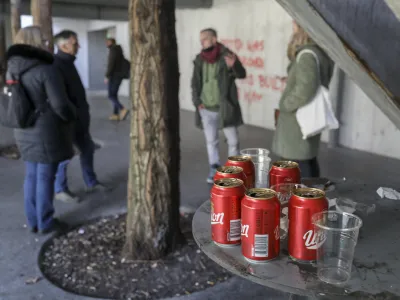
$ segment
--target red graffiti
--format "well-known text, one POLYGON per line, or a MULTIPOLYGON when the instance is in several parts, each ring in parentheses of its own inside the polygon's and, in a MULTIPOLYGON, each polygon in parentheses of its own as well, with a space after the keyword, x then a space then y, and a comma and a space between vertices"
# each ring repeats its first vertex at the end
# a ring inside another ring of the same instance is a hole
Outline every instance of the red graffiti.
POLYGON ((286 80, 282 78, 277 77, 273 77, 261 75, 258 76, 260 88, 271 89, 275 91, 279 91, 282 92, 285 88, 286 84, 286 80))
POLYGON ((247 44, 247 50, 251 52, 263 51, 264 49, 264 42, 263 40, 259 40, 257 41, 248 41, 247 44))
POLYGON ((247 91, 245 92, 244 93, 244 100, 251 103, 254 102, 258 102, 262 100, 263 96, 263 95, 258 93, 254 91, 247 91))
POLYGON ((243 41, 240 39, 236 38, 234 39, 221 39, 220 42, 227 47, 232 49, 238 52, 243 48, 243 41))
POLYGON ((246 78, 241 80, 241 83, 244 84, 251 86, 255 85, 254 84, 254 78, 253 74, 249 74, 246 78))
POLYGON ((239 39, 235 39, 235 49, 236 51, 240 51, 241 50, 243 46, 243 42, 239 39))
POLYGON ((242 50, 242 49, 246 49, 250 52, 259 52, 264 51, 264 40, 249 40, 245 42, 242 40, 238 38, 233 38, 229 39, 225 38, 227 39, 222 39, 219 41, 227 47, 238 52, 242 50))
POLYGON ((239 58, 245 68, 246 67, 262 69, 264 68, 264 60, 260 57, 249 57, 241 56, 239 58))

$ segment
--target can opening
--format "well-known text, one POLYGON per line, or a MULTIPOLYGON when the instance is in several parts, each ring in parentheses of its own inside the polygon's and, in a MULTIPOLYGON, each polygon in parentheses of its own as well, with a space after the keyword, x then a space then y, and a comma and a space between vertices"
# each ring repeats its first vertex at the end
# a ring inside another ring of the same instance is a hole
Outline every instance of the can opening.
POLYGON ((237 174, 243 172, 243 169, 239 167, 235 166, 223 166, 219 168, 218 167, 217 172, 229 174, 237 174))
POLYGON ((235 161, 239 162, 250 161, 252 160, 250 156, 243 155, 239 155, 237 156, 232 156, 228 157, 228 160, 231 161, 235 161))
POLYGON ((299 197, 305 198, 308 199, 316 199, 320 198, 325 197, 325 193, 321 190, 313 188, 298 188, 293 191, 293 194, 299 197))
POLYGON ((261 200, 265 200, 270 199, 276 196, 276 192, 270 189, 264 188, 254 188, 247 191, 246 194, 249 197, 261 200))
POLYGON ((291 161, 278 161, 273 163, 273 166, 286 169, 293 168, 299 168, 298 163, 291 161))
POLYGON ((219 179, 214 182, 215 185, 221 187, 227 187, 231 188, 240 186, 244 184, 242 180, 234 178, 222 178, 224 179, 219 179))

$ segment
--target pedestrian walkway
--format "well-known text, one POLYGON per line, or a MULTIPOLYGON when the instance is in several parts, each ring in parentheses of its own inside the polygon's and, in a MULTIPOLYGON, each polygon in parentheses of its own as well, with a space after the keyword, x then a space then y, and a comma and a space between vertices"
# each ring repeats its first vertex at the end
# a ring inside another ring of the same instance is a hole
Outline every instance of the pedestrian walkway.
MULTIPOLYGON (((33 284, 26 284, 27 280, 41 276, 37 265, 37 253, 45 238, 30 234, 24 226, 25 220, 23 209, 22 186, 24 173, 23 162, 0 159, 0 300, 32 300, 37 299, 78 300, 91 299, 66 293, 43 280, 33 284)), ((115 187, 110 194, 85 194, 78 160, 74 158, 69 167, 70 187, 85 200, 77 204, 56 203, 57 214, 65 221, 75 224, 103 215, 117 214, 126 210, 126 200, 129 148, 129 121, 117 123, 107 121, 110 110, 108 102, 102 95, 90 96, 92 115, 92 133, 97 142, 103 146, 95 154, 95 165, 100 180, 115 187)), ((400 189, 400 161, 346 149, 327 149, 324 145, 321 150, 320 160, 322 175, 337 178, 345 178, 359 179, 366 182, 400 189)), ((208 167, 203 133, 194 127, 194 116, 193 112, 181 111, 181 143, 182 155, 181 178, 181 201, 183 206, 195 209, 209 197, 209 186, 206 182, 208 167)), ((287 294, 267 289, 261 286, 247 282, 239 278, 233 278, 227 282, 199 293, 184 297, 185 300, 228 299, 232 300, 250 297, 254 299, 289 299, 287 294)), ((272 132, 258 128, 244 126, 240 129, 241 147, 260 147, 269 148, 272 140, 272 132)), ((226 158, 226 146, 221 138, 221 157, 226 158)))

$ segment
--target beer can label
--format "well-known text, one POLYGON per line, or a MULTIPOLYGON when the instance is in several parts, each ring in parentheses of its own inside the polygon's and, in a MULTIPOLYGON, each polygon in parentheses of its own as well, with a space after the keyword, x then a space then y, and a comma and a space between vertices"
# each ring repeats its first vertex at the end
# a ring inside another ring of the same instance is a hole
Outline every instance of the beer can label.
POLYGON ((280 238, 279 225, 275 219, 276 217, 274 212, 270 210, 252 209, 244 207, 242 209, 242 223, 241 227, 242 245, 242 253, 247 259, 264 260, 268 260, 274 258, 279 255, 279 248, 280 238))
POLYGON ((268 257, 268 234, 255 234, 254 237, 254 246, 252 249, 252 255, 255 257, 268 257))
POLYGON ((240 207, 240 198, 233 197, 227 201, 211 201, 211 216, 212 238, 214 241, 220 244, 239 244, 241 239, 241 230, 240 207))
POLYGON ((239 241, 241 238, 241 228, 240 230, 241 224, 241 219, 236 219, 238 220, 230 220, 230 228, 228 236, 228 241, 239 241))

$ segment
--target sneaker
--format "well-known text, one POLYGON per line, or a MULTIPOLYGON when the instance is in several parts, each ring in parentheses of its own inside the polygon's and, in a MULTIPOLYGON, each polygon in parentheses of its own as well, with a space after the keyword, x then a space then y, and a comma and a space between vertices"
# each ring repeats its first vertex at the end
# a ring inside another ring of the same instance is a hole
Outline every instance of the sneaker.
POLYGON ((214 177, 218 168, 219 168, 219 165, 213 165, 210 167, 210 171, 209 174, 207 178, 207 183, 212 184, 214 183, 214 177))
POLYGON ((113 188, 103 185, 105 184, 97 183, 96 185, 89 187, 86 188, 86 192, 88 193, 97 192, 106 192, 111 190, 113 188))
POLYGON ((75 203, 79 202, 79 197, 72 193, 73 192, 68 191, 64 191, 56 194, 55 197, 56 200, 68 203, 75 203))
POLYGON ((119 121, 120 119, 119 115, 115 114, 114 114, 110 116, 109 119, 111 121, 119 121))
POLYGON ((50 227, 46 229, 40 230, 39 231, 40 234, 45 235, 54 232, 60 233, 64 233, 68 231, 70 227, 69 226, 68 224, 59 220, 55 218, 53 220, 53 225, 50 227))
POLYGON ((119 120, 122 121, 126 119, 124 118, 126 118, 129 111, 126 109, 124 108, 120 110, 119 116, 119 120))

